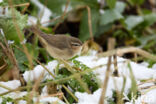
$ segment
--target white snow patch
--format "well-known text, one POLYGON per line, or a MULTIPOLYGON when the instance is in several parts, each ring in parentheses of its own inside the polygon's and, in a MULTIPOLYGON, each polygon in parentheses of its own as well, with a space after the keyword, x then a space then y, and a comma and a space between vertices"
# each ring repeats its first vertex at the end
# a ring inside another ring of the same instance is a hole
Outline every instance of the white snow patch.
POLYGON ((39 9, 39 13, 38 16, 40 19, 41 24, 44 26, 46 26, 50 24, 48 23, 42 24, 43 22, 48 21, 49 21, 51 16, 52 16, 52 12, 45 6, 41 3, 40 4, 39 0, 31 0, 32 4, 33 2, 35 6, 36 5, 39 9))
MULTIPOLYGON (((152 68, 147 68, 146 66, 139 64, 133 62, 122 58, 121 57, 117 57, 118 65, 119 77, 115 77, 111 76, 113 72, 114 68, 114 67, 113 63, 111 66, 111 70, 110 77, 108 83, 107 91, 106 92, 106 96, 107 98, 111 98, 113 93, 113 90, 117 90, 121 91, 123 84, 123 77, 126 77, 126 84, 124 93, 127 94, 129 90, 131 87, 130 70, 128 66, 129 63, 131 67, 135 78, 138 84, 140 83, 140 80, 144 80, 154 78, 156 79, 156 70, 150 69, 152 68)), ((103 67, 97 68, 97 69, 93 71, 97 76, 97 78, 101 80, 102 83, 100 84, 102 85, 103 82, 105 77, 105 73, 107 68, 108 57, 98 59, 97 56, 93 55, 91 56, 82 56, 76 59, 78 60, 84 64, 91 68, 101 65, 105 65, 103 67)), ((90 103, 88 104, 98 104, 100 96, 101 90, 102 89, 98 89, 97 91, 91 94, 76 92, 76 96, 77 96, 79 100, 78 104, 84 104, 88 102, 90 103), (97 92, 99 93, 97 94, 96 92, 97 92)), ((153 84, 154 86, 154 83, 149 83, 151 84, 148 84, 140 86, 141 87, 149 86, 153 84)), ((150 103, 150 102, 147 104, 156 104, 155 102, 156 98, 154 97, 153 98, 153 102, 155 103, 150 103)), ((154 96, 155 93, 153 92, 152 96, 154 96)), ((147 99, 146 102, 148 102, 147 99)), ((138 102, 137 104, 139 104, 138 102)))
POLYGON ((8 44, 13 44, 14 42, 14 40, 8 40, 8 44))
MULTIPOLYGON (((30 81, 34 81, 38 79, 43 73, 44 75, 44 79, 42 80, 48 79, 52 79, 52 77, 41 65, 37 65, 32 71, 25 71, 25 74, 24 72, 23 76, 26 82, 30 81)), ((54 70, 56 67, 58 63, 57 61, 51 61, 53 62, 49 62, 47 66, 46 64, 45 66, 52 74, 54 74, 54 70)))
POLYGON ((47 96, 48 95, 47 86, 44 86, 42 90, 41 96, 47 96))
MULTIPOLYGON (((4 82, 0 82, 0 84, 5 86, 11 89, 15 89, 19 87, 20 85, 21 87, 20 81, 18 80, 11 80, 13 81, 4 82)), ((0 94, 8 91, 7 89, 0 87, 0 94)))
POLYGON ((152 69, 156 70, 156 65, 155 63, 152 67, 152 69))
POLYGON ((76 97, 79 99, 78 102, 79 100, 78 104, 98 104, 102 90, 101 88, 99 89, 92 94, 84 93, 77 92, 75 93, 76 97))
POLYGON ((37 18, 33 16, 28 16, 28 20, 27 24, 30 26, 31 25, 33 25, 37 23, 37 18))
POLYGON ((27 104, 27 102, 23 100, 21 100, 17 103, 20 104, 27 104))
MULTIPOLYGON (((142 95, 135 100, 135 104, 156 104, 156 89, 155 89, 153 90, 152 90, 147 93, 143 95, 142 95)), ((131 100, 130 103, 125 103, 128 104, 133 104, 131 100)))
MULTIPOLYGON (((39 102, 43 104, 51 103, 54 104, 52 103, 61 104, 65 104, 65 103, 56 97, 42 97, 44 98, 39 98, 39 102)), ((35 103, 37 100, 36 98, 33 99, 35 103)))
POLYGON ((102 9, 99 10, 100 14, 104 14, 105 11, 102 9))
MULTIPOLYGON (((68 5, 66 13, 67 12, 69 11, 72 10, 72 6, 70 5, 68 5)), ((62 12, 64 12, 66 7, 66 5, 63 5, 62 8, 62 12)))

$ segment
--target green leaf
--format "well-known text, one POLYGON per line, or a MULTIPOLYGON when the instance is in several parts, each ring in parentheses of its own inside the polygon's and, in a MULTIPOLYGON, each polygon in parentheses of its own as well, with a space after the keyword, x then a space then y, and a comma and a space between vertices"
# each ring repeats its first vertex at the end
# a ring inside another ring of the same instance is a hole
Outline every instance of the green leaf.
MULTIPOLYGON (((66 7, 67 0, 46 0, 46 3, 44 0, 40 0, 41 3, 45 5, 52 11, 53 15, 53 17, 59 16, 63 14, 62 13, 64 12, 65 5, 66 7)), ((74 8, 81 5, 85 6, 88 5, 90 7, 94 8, 98 8, 99 6, 97 0, 70 0, 70 5, 69 3, 68 9, 74 8)))
POLYGON ((145 15, 144 18, 146 25, 151 26, 149 25, 153 25, 156 21, 156 13, 150 13, 152 14, 145 15))
MULTIPOLYGON (((132 95, 133 93, 133 97, 136 97, 137 99, 137 90, 138 92, 137 82, 136 82, 134 74, 130 63, 128 63, 129 72, 130 72, 131 83, 131 87, 130 90, 132 95)), ((130 100, 132 97, 131 95, 130 100)), ((132 98, 132 100, 133 100, 133 99, 132 98)))
POLYGON ((120 13, 124 12, 126 5, 124 2, 119 1, 115 3, 117 4, 116 5, 114 9, 115 10, 120 13))
POLYGON ((107 10, 104 12, 105 13, 101 15, 100 21, 100 25, 105 25, 111 23, 115 21, 123 18, 123 17, 118 11, 114 10, 107 10))
MULTIPOLYGON (((79 36, 80 40, 85 41, 83 40, 87 40, 90 36, 89 33, 88 18, 88 12, 85 10, 84 10, 82 18, 80 22, 80 31, 79 36)), ((92 29, 93 35, 94 35, 97 29, 97 27, 98 23, 97 25, 99 18, 99 14, 98 10, 94 9, 91 10, 91 15, 92 29)))
POLYGON ((141 16, 128 16, 128 17, 125 21, 126 26, 127 24, 127 29, 131 30, 132 29, 144 21, 144 18, 141 16))
POLYGON ((114 8, 116 3, 116 0, 106 0, 107 5, 108 3, 109 8, 114 8))
POLYGON ((96 9, 94 8, 99 8, 99 5, 97 0, 71 0, 71 5, 73 8, 77 6, 83 5, 87 6, 86 5, 90 7, 96 9))
POLYGON ((42 4, 47 6, 54 14, 53 15, 54 17, 62 14, 63 12, 63 5, 65 7, 67 0, 46 0, 46 3, 44 0, 40 0, 40 1, 42 4))
MULTIPOLYGON (((10 9, 7 14, 5 15, 7 16, 0 17, 0 27, 2 28, 7 39, 8 40, 13 40, 16 42, 14 43, 18 43, 20 42, 18 37, 17 32, 15 28, 13 19, 12 18, 12 12, 10 9)), ((22 31, 23 29, 27 24, 27 18, 28 20, 27 15, 23 15, 19 13, 21 12, 18 12, 18 11, 14 9, 15 16, 16 20, 16 22, 20 30, 18 31, 22 31)), ((24 36, 22 33, 21 35, 24 37, 24 36)))
POLYGON ((143 4, 145 0, 129 0, 130 3, 134 5, 142 5, 143 4))
POLYGON ((95 34, 95 37, 99 37, 102 33, 103 34, 112 28, 113 24, 111 23, 112 24, 103 25, 98 27, 98 29, 95 34))
POLYGON ((142 48, 147 45, 148 45, 148 42, 152 40, 156 40, 156 34, 152 34, 154 35, 150 35, 139 37, 138 40, 140 41, 141 45, 138 47, 142 48))
POLYGON ((16 59, 17 60, 20 71, 23 72, 26 70, 27 70, 27 68, 25 64, 25 63, 29 63, 28 62, 26 55, 18 49, 16 48, 14 48, 14 52, 16 59))
MULTIPOLYGON (((20 50, 15 47, 14 48, 14 53, 16 58, 21 72, 23 72, 27 70, 28 69, 28 65, 29 63, 27 58, 25 54, 26 53, 21 52, 21 50, 20 50)), ((28 50, 29 50, 29 53, 32 57, 33 55, 33 58, 37 59, 39 53, 38 48, 37 46, 33 46, 32 44, 28 43, 25 44, 28 50)), ((21 44, 19 47, 22 49, 22 48, 21 44)), ((35 62, 36 61, 32 62, 35 63, 35 62)))
POLYGON ((2 100, 1 104, 8 104, 9 102, 13 102, 13 99, 10 97, 3 97, 2 95, 2 100))

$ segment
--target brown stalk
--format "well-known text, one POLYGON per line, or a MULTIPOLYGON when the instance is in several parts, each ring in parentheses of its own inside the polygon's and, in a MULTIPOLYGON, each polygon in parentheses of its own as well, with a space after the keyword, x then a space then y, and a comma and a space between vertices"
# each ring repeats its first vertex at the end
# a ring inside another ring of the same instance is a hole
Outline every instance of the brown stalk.
MULTIPOLYGON (((70 1, 71 0, 67 0, 67 2, 65 6, 65 9, 62 15, 60 15, 62 16, 58 18, 64 20, 64 18, 65 14, 66 16, 67 11, 70 1)), ((60 24, 62 22, 58 22, 53 29, 54 32, 60 24)))
MULTIPOLYGON (((115 76, 119 76, 118 71, 117 56, 118 55, 113 55, 114 63, 114 70, 113 75, 115 76)), ((112 48, 114 49, 116 41, 115 38, 111 38, 111 43, 113 47, 112 48)))
POLYGON ((11 6, 8 7, 18 7, 25 6, 25 7, 22 12, 22 14, 26 11, 30 4, 31 3, 22 3, 24 4, 20 4, 11 6))
MULTIPOLYGON (((99 104, 104 104, 105 94, 106 96, 107 87, 109 79, 110 72, 111 60, 111 56, 108 57, 108 62, 106 72, 104 78, 104 83, 103 83, 101 96, 99 102, 99 104)), ((115 44, 114 43, 114 39, 113 38, 109 38, 108 43, 108 50, 109 50, 113 49, 115 44)))
POLYGON ((118 69, 117 56, 118 55, 113 55, 114 63, 114 70, 113 75, 115 76, 119 76, 118 69))
POLYGON ((88 22, 89 32, 91 40, 92 41, 94 41, 92 29, 92 24, 91 20, 92 22, 91 17, 91 10, 89 6, 86 6, 86 8, 88 12, 88 22))
POLYGON ((156 61, 156 56, 152 54, 150 54, 150 53, 139 48, 133 47, 126 47, 124 48, 118 48, 113 50, 109 50, 109 51, 98 54, 98 57, 104 57, 111 56, 117 54, 115 55, 122 56, 123 54, 130 53, 137 53, 139 55, 143 56, 145 58, 150 59, 154 61, 156 61))
POLYGON ((8 57, 11 62, 13 66, 13 70, 14 74, 13 72, 13 78, 16 79, 20 79, 19 68, 17 62, 17 61, 11 48, 11 46, 10 48, 5 37, 4 35, 3 39, 4 38, 5 47, 0 41, 0 45, 3 50, 4 54, 8 57))
MULTIPOLYGON (((18 26, 15 14, 13 7, 12 0, 9 0, 9 4, 11 8, 12 12, 13 23, 15 27, 16 31, 21 43, 23 42, 24 38, 22 36, 22 32, 20 30, 19 26, 18 26)), ((29 53, 27 48, 24 43, 23 45, 22 43, 23 50, 24 48, 24 53, 26 54, 29 64, 29 68, 32 69, 33 67, 32 57, 29 53)))
MULTIPOLYGON (((24 4, 20 4, 9 6, 7 7, 18 7, 25 6, 25 7, 22 12, 23 15, 29 6, 31 4, 29 3, 22 3, 24 4)), ((4 8, 6 7, 5 5, 4 8)))
MULTIPOLYGON (((27 98, 28 101, 27 102, 28 104, 32 102, 31 101, 35 94, 37 92, 41 81, 44 76, 45 71, 42 73, 41 73, 38 79, 36 79, 35 83, 32 88, 32 90, 30 94, 28 100, 27 98)), ((38 104, 39 103, 39 99, 37 99, 38 104)))
POLYGON ((137 56, 137 53, 134 53, 134 59, 137 64, 137 58, 138 60, 137 56))
POLYGON ((52 97, 59 96, 63 96, 63 93, 61 92, 58 93, 49 95, 40 97, 40 99, 48 97, 52 97))

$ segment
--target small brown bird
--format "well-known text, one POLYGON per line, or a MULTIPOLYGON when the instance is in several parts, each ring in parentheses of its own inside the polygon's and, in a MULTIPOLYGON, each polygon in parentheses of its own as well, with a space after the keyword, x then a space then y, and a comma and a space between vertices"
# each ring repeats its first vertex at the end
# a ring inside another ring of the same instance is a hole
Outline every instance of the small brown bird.
POLYGON ((82 42, 77 38, 70 36, 57 34, 55 35, 48 35, 43 32, 36 27, 34 26, 33 25, 31 29, 39 38, 39 39, 41 42, 44 48, 46 48, 46 49, 51 56, 55 58, 63 59, 67 60, 73 57, 81 52, 82 46, 82 42))

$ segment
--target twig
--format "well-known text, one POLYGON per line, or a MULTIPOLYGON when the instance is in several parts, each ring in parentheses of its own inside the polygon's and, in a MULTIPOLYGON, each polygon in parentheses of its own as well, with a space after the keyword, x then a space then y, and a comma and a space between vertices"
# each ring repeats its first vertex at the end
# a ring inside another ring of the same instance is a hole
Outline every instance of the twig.
POLYGON ((76 101, 77 103, 78 101, 78 100, 76 96, 64 85, 61 86, 73 97, 76 101))
POLYGON ((16 79, 20 79, 19 68, 15 57, 12 50, 9 46, 5 37, 4 35, 3 39, 4 37, 4 42, 6 46, 6 48, 0 41, 0 45, 3 50, 3 51, 5 54, 9 59, 13 65, 13 71, 14 69, 13 78, 16 79))
MULTIPOLYGON (((113 60, 114 58, 113 62, 114 60, 114 70, 113 75, 115 76, 119 76, 118 73, 118 68, 117 59, 117 55, 113 55, 113 60)), ((115 47, 115 45, 116 41, 115 38, 109 38, 112 40, 110 40, 112 45, 112 49, 116 48, 115 47)))
POLYGON ((134 59, 137 64, 137 53, 134 53, 134 59))
POLYGON ((48 97, 61 96, 63 96, 63 93, 61 92, 59 93, 53 94, 45 96, 42 96, 38 98, 41 99, 48 97))
MULTIPOLYGON (((65 20, 64 19, 65 14, 66 16, 67 11, 70 1, 71 0, 67 0, 67 2, 65 6, 65 9, 63 13, 59 19, 65 20)), ((54 32, 60 24, 62 22, 58 22, 53 29, 54 32)))
MULTIPOLYGON (((12 0, 9 0, 9 3, 12 11, 13 23, 17 32, 17 34, 19 38, 21 43, 23 42, 24 38, 23 39, 22 34, 19 27, 17 23, 15 14, 12 3, 12 0)), ((24 48, 24 53, 25 53, 29 62, 29 67, 31 70, 33 66, 32 57, 29 53, 27 48, 24 43, 23 45, 22 43, 23 50, 24 48)))
POLYGON ((0 70, 1 70, 7 66, 7 63, 3 64, 1 67, 0 65, 0 70))
POLYGON ((104 104, 104 101, 107 88, 109 78, 110 68, 111 63, 110 65, 111 61, 111 56, 109 56, 107 68, 105 76, 105 78, 102 89, 101 98, 100 96, 99 104, 104 104))
MULTIPOLYGON (((32 99, 35 94, 34 93, 38 90, 39 86, 39 85, 41 81, 44 76, 45 70, 44 72, 40 74, 39 78, 36 80, 34 85, 33 85, 31 93, 30 93, 28 98, 27 103, 30 104, 30 103, 32 99)), ((37 103, 39 100, 40 99, 37 99, 37 103)))
POLYGON ((92 29, 92 24, 91 20, 92 22, 91 17, 91 10, 89 6, 86 6, 88 13, 88 22, 89 32, 91 40, 92 41, 94 41, 92 29))
POLYGON ((103 57, 115 55, 115 54, 120 56, 126 53, 136 53, 146 58, 150 59, 154 61, 156 61, 156 56, 151 54, 150 53, 138 48, 134 47, 128 47, 124 48, 118 48, 113 50, 109 50, 109 51, 98 54, 98 57, 103 57))
MULTIPOLYGON (((104 83, 103 83, 101 96, 99 102, 99 104, 104 104, 105 94, 106 96, 107 87, 109 79, 110 70, 111 62, 111 56, 109 56, 108 61, 106 72, 104 78, 104 83)), ((114 48, 114 42, 112 41, 115 41, 111 38, 109 38, 108 43, 108 50, 110 50, 114 48)))
POLYGON ((1 87, 8 90, 13 90, 11 88, 0 83, 0 87, 1 87))
MULTIPOLYGON (((22 3, 24 4, 20 4, 9 6, 7 7, 18 7, 25 6, 25 7, 22 12, 22 14, 26 11, 30 4, 31 3, 22 3)), ((4 8, 6 7, 5 5, 4 8)))
POLYGON ((41 65, 54 79, 55 77, 55 75, 49 71, 49 69, 44 66, 39 60, 35 59, 35 61, 41 65))
POLYGON ((61 18, 61 16, 59 17, 57 17, 51 20, 47 21, 45 21, 42 23, 40 24, 44 24, 52 22, 57 20, 61 18))

